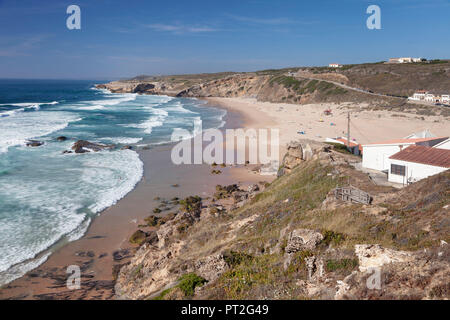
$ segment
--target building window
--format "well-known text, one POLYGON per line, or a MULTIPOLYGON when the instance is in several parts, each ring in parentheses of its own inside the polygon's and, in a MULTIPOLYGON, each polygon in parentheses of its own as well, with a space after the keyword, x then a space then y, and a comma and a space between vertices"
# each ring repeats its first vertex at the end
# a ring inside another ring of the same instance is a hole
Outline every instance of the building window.
POLYGON ((392 164, 391 165, 391 174, 393 174, 401 176, 405 176, 405 166, 398 165, 392 164))

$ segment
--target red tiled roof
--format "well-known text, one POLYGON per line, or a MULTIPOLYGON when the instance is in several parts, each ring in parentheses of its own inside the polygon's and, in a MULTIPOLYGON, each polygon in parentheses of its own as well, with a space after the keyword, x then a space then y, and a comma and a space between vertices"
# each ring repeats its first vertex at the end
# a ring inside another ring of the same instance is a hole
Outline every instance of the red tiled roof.
MULTIPOLYGON (((345 144, 346 146, 347 144, 347 139, 342 138, 338 138, 334 140, 339 141, 345 144)), ((358 146, 359 145, 353 142, 351 140, 349 146, 352 147, 358 146)))
POLYGON ((420 142, 430 141, 440 139, 446 139, 449 137, 434 137, 430 138, 424 138, 404 139, 397 139, 389 140, 375 143, 365 144, 368 145, 376 145, 395 144, 407 144, 409 143, 414 144, 420 142))
POLYGON ((441 149, 423 146, 412 145, 397 153, 391 156, 390 159, 399 160, 418 163, 436 166, 447 168, 450 168, 450 150, 445 149, 441 149))

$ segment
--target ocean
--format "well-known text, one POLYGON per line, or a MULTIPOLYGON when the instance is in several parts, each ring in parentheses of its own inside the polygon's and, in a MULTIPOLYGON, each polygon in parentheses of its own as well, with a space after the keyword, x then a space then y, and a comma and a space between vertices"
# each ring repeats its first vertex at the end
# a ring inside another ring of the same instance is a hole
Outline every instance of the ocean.
POLYGON ((93 218, 129 193, 142 178, 144 168, 136 149, 170 142, 172 131, 177 128, 193 131, 195 122, 202 121, 203 128, 218 128, 224 125, 225 110, 205 106, 203 100, 131 94, 115 94, 93 87, 97 81, 12 80, 0 80, 0 286, 21 276, 46 260, 55 244, 76 240, 83 236, 93 218), (78 140, 117 145, 116 149, 82 154, 64 154, 78 140), (25 146, 29 139, 43 141, 43 146, 35 147, 25 146), (133 150, 120 150, 123 145, 133 145, 133 150), (56 139, 62 135, 69 139, 61 142, 56 139))

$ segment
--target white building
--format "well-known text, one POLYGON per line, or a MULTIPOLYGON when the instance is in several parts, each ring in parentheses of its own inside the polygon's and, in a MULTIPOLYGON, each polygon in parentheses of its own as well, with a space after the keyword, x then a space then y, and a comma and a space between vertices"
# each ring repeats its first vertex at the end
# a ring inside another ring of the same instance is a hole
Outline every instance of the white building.
POLYGON ((446 94, 447 95, 442 95, 441 98, 441 102, 445 104, 450 104, 450 95, 446 94))
POLYGON ((363 154, 362 167, 365 168, 372 169, 380 171, 388 171, 390 167, 390 163, 389 158, 393 155, 412 145, 420 145, 427 146, 431 147, 443 141, 448 139, 448 137, 431 137, 429 138, 423 138, 401 139, 391 140, 375 143, 363 145, 363 154))
POLYGON ((330 63, 329 66, 331 68, 342 68, 342 65, 337 63, 330 63))
POLYGON ((435 101, 439 98, 437 97, 435 97, 434 94, 427 93, 425 96, 425 101, 430 102, 437 102, 435 101))
POLYGON ((415 92, 412 97, 410 97, 407 99, 418 101, 425 100, 425 96, 429 93, 426 91, 421 90, 416 92, 415 92))
POLYGON ((426 59, 422 58, 404 57, 400 57, 402 58, 391 58, 389 59, 389 63, 416 63, 424 61, 426 61, 426 59))
POLYGON ((391 182, 405 184, 409 184, 450 169, 450 150, 434 148, 417 145, 412 145, 397 153, 389 157, 389 167, 388 180, 391 182))

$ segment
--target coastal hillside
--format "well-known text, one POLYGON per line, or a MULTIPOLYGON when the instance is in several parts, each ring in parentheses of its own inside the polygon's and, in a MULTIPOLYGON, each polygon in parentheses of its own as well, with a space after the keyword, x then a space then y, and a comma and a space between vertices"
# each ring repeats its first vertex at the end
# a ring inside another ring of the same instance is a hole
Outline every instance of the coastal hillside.
POLYGON ((434 60, 430 62, 398 64, 387 64, 383 62, 376 63, 356 64, 345 65, 339 69, 324 67, 301 68, 301 72, 306 72, 318 78, 335 81, 366 90, 372 91, 376 93, 387 94, 398 96, 411 96, 416 90, 427 90, 434 94, 439 94, 448 93, 450 89, 450 60, 434 60))
POLYGON ((356 157, 332 146, 307 140, 290 144, 276 180, 270 184, 262 182, 245 189, 238 185, 218 186, 213 199, 204 199, 195 195, 180 201, 181 209, 172 215, 148 217, 131 239, 139 248, 129 264, 122 266, 116 277, 115 294, 118 299, 390 299, 439 299, 450 298, 450 288, 445 278, 450 270, 449 229, 450 171, 433 176, 400 190, 378 185, 371 181, 368 175, 356 170, 352 165, 359 161, 356 157), (334 188, 351 186, 368 193, 371 197, 368 204, 354 203, 336 199, 334 188), (373 270, 379 270, 378 287, 369 287, 373 270))
POLYGON ((96 86, 118 93, 127 92, 145 94, 159 94, 183 97, 248 97, 255 98, 260 101, 294 103, 300 104, 328 102, 367 102, 373 105, 403 105, 407 103, 405 98, 422 89, 438 94, 447 93, 450 87, 450 65, 449 60, 438 60, 424 63, 402 64, 371 63, 350 65, 345 65, 341 68, 317 67, 290 68, 241 73, 229 72, 206 74, 162 76, 140 76, 130 79, 117 81, 96 86))

